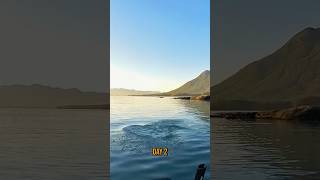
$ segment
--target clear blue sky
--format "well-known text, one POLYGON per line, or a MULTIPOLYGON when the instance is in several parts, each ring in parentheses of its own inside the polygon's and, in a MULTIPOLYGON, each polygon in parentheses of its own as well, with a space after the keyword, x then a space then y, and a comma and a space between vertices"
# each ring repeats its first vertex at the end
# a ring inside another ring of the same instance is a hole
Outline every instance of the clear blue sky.
POLYGON ((177 87, 185 82, 194 78, 203 71, 209 69, 210 65, 210 0, 111 0, 110 33, 111 59, 111 88, 126 88, 142 90, 156 90, 165 91, 177 87))

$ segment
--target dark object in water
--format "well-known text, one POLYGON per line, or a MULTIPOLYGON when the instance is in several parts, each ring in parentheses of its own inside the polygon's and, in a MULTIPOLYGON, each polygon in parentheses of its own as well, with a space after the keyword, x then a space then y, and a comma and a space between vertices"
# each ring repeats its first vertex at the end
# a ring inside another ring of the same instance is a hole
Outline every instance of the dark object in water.
POLYGON ((185 97, 175 97, 174 99, 188 100, 190 100, 192 98, 187 96, 185 97))
POLYGON ((204 177, 207 166, 206 168, 205 164, 200 164, 197 169, 196 173, 195 178, 194 180, 204 180, 204 177))
POLYGON ((189 96, 185 96, 175 97, 174 99, 189 100, 197 100, 210 101, 210 96, 208 95, 201 95, 197 96, 191 96, 193 97, 189 96))

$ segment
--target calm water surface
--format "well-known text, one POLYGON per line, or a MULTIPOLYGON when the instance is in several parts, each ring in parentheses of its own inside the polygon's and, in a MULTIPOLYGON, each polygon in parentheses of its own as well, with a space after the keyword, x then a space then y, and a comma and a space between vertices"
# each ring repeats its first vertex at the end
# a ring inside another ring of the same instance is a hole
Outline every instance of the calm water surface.
MULTIPOLYGON (((111 180, 123 180, 127 179, 146 180, 169 178, 173 180, 193 180, 195 173, 198 164, 205 163, 210 169, 210 139, 209 102, 179 100, 170 98, 148 97, 136 97, 114 96, 111 99, 111 107, 110 111, 111 115, 110 129, 111 133, 111 180), (165 157, 155 157, 151 155, 151 147, 169 147, 169 156, 165 157)), ((210 179, 210 170, 207 170, 206 179, 210 179)))
POLYGON ((255 180, 267 180, 298 179, 296 180, 320 179, 320 124, 303 123, 296 121, 283 121, 279 120, 271 121, 266 120, 262 121, 249 121, 229 120, 217 118, 211 119, 212 130, 213 154, 214 158, 212 175, 213 179, 240 180, 246 180, 250 179, 255 180))
POLYGON ((0 109, 0 179, 7 180, 77 180, 102 180, 106 179, 106 154, 107 146, 106 142, 107 124, 108 113, 105 111, 93 110, 66 110, 44 109, 0 109))

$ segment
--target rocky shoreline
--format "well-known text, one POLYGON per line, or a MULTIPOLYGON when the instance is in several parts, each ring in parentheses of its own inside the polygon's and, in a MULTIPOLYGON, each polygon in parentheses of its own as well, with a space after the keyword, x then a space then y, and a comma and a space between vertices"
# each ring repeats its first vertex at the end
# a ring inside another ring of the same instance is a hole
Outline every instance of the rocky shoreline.
POLYGON ((210 116, 211 117, 223 118, 228 119, 259 119, 290 120, 303 120, 320 121, 320 107, 316 106, 296 106, 298 107, 294 107, 285 109, 269 111, 262 111, 240 112, 217 112, 211 111, 210 116))
POLYGON ((198 96, 187 96, 175 97, 174 99, 191 100, 197 100, 210 101, 210 96, 208 95, 200 95, 198 96))

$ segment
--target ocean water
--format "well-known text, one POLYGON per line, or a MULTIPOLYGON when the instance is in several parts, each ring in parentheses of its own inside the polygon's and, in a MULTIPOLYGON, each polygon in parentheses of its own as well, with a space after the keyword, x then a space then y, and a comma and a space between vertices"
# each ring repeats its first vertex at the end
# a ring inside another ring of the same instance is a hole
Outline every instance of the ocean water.
POLYGON ((210 133, 209 102, 199 101, 180 100, 167 97, 166 98, 152 97, 139 97, 111 96, 110 123, 110 161, 111 180, 123 180, 127 179, 138 180, 168 179, 175 180, 193 180, 198 165, 202 163, 207 164, 206 179, 210 179, 210 133), (152 156, 152 147, 168 147, 168 156, 152 156))
POLYGON ((297 121, 269 120, 244 121, 238 120, 229 120, 218 118, 211 118, 212 133, 211 136, 213 144, 212 153, 214 157, 212 175, 213 179, 234 180, 246 180, 250 179, 265 180, 303 180, 320 179, 320 123, 305 123, 297 121))
POLYGON ((0 179, 7 180, 98 180, 104 180, 107 176, 107 166, 106 162, 107 152, 107 146, 106 141, 108 112, 99 110, 68 110, 46 109, 0 109, 0 179))

